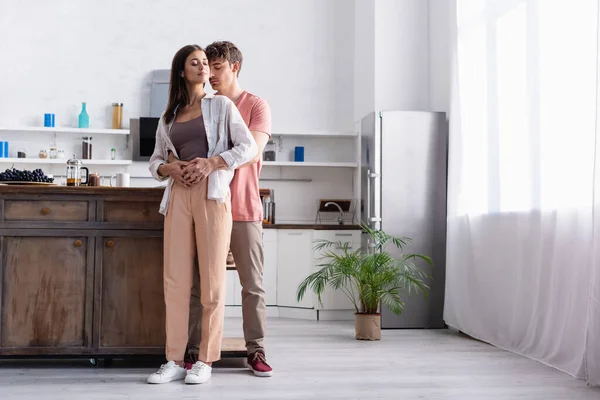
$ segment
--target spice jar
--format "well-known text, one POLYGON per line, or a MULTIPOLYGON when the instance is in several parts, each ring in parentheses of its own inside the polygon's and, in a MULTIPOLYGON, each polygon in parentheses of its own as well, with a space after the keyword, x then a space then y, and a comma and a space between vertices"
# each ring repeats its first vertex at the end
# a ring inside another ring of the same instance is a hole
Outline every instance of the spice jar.
POLYGON ((52 159, 56 159, 57 157, 57 151, 56 147, 50 147, 49 152, 49 158, 52 159))
POLYGON ((38 157, 42 159, 44 159, 48 158, 48 154, 47 154, 46 150, 40 150, 38 154, 38 157))
POLYGON ((112 106, 112 128, 115 129, 121 129, 122 127, 122 119, 123 107, 123 103, 113 103, 112 106))

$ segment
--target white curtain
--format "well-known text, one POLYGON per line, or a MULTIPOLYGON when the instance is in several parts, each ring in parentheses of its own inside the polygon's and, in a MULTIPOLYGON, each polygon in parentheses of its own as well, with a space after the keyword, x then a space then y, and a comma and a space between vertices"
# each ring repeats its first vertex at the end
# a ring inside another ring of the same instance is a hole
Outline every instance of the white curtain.
POLYGON ((454 18, 453 82, 450 121, 447 262, 445 318, 448 325, 494 345, 535 359, 596 385, 600 384, 600 162, 598 124, 598 0, 457 0, 454 18))

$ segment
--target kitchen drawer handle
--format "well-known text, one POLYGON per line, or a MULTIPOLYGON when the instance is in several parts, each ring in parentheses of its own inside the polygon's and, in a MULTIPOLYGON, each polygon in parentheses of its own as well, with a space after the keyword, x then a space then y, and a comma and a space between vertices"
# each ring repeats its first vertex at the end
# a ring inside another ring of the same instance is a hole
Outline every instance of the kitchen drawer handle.
POLYGON ((351 237, 352 235, 352 233, 336 233, 335 236, 340 237, 351 237))
POLYGON ((294 236, 299 236, 303 234, 303 232, 290 232, 286 234, 294 236))
POLYGON ((113 240, 110 240, 106 242, 106 246, 110 248, 113 248, 115 243, 114 242, 113 240))
POLYGON ((74 246, 77 247, 81 247, 83 243, 82 242, 81 240, 77 240, 74 242, 74 246))
POLYGON ((50 214, 51 210, 49 209, 51 208, 45 207, 43 208, 42 208, 41 212, 43 215, 47 215, 50 214))
MULTIPOLYGON (((345 248, 342 246, 336 246, 336 249, 338 250, 342 250, 345 248)), ((350 245, 346 248, 349 250, 353 249, 353 246, 350 245)))

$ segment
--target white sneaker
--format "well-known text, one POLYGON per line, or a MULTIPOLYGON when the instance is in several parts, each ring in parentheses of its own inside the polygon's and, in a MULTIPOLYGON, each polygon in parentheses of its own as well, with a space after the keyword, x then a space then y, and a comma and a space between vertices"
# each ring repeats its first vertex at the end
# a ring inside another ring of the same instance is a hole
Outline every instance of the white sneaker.
POLYGON ((200 384, 208 382, 210 380, 211 376, 212 367, 211 367, 200 361, 197 361, 187 373, 187 375, 185 378, 185 384, 200 384))
POLYGON ((152 374, 147 378, 147 382, 151 384, 159 384, 166 383, 177 380, 183 380, 186 376, 186 369, 178 365, 173 361, 169 361, 168 363, 161 365, 158 371, 152 374))

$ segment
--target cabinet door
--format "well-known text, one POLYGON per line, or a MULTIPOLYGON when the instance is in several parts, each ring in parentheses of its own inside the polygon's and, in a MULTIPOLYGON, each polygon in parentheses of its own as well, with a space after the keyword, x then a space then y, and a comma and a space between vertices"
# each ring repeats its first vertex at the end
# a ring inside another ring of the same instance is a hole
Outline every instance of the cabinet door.
POLYGON ((165 341, 165 310, 163 286, 163 239, 159 237, 106 237, 98 239, 96 251, 98 264, 102 270, 97 272, 97 277, 101 276, 101 284, 96 293, 101 292, 100 307, 96 321, 99 331, 99 348, 137 348, 131 354, 148 352, 144 348, 163 352, 165 341))
POLYGON ((265 292, 265 300, 267 306, 273 306, 277 305, 277 266, 278 246, 277 235, 278 233, 276 229, 264 230, 263 240, 264 258, 263 285, 265 292))
POLYGON ((226 294, 225 305, 228 306, 241 305, 241 286, 237 272, 234 268, 233 270, 226 270, 226 294))
POLYGON ((279 230, 278 235, 277 262, 278 263, 277 282, 277 300, 279 306, 307 308, 313 308, 313 297, 310 292, 307 292, 302 301, 297 303, 296 296, 297 289, 299 285, 312 271, 312 230, 279 230))
MULTIPOLYGON (((353 303, 344 294, 341 290, 335 290, 328 285, 321 296, 321 303, 319 303, 317 296, 314 296, 314 300, 315 308, 321 310, 350 310, 354 309, 353 303)), ((361 235, 360 231, 342 231, 315 231, 315 241, 319 239, 327 240, 337 242, 348 243, 349 247, 348 251, 354 251, 359 249, 361 244, 361 235)), ((342 254, 343 250, 339 248, 330 247, 319 251, 315 249, 313 253, 314 259, 314 264, 313 271, 317 271, 321 268, 318 265, 328 261, 320 259, 326 251, 331 251, 337 254, 342 254)))
POLYGON ((0 268, 1 317, 0 334, 0 354, 10 354, 9 348, 23 349, 18 354, 61 354, 75 348, 82 348, 91 345, 93 259, 88 257, 94 238, 84 237, 46 237, 4 236, 2 240, 2 264, 0 268))

